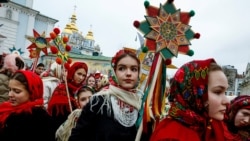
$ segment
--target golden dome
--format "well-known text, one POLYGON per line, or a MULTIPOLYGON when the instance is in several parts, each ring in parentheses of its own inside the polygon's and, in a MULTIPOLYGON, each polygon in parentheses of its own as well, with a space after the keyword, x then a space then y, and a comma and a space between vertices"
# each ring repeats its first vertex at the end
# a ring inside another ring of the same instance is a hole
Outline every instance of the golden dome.
POLYGON ((67 24, 63 31, 63 33, 72 34, 73 33, 71 29, 71 26, 68 24, 67 24))
POLYGON ((71 22, 67 24, 63 31, 63 32, 71 34, 74 32, 78 32, 78 26, 77 28, 76 23, 77 17, 76 19, 76 14, 72 14, 71 19, 70 17, 71 21, 71 22))
POLYGON ((87 36, 86 34, 85 39, 90 40, 94 40, 93 33, 92 31, 88 31, 87 36))

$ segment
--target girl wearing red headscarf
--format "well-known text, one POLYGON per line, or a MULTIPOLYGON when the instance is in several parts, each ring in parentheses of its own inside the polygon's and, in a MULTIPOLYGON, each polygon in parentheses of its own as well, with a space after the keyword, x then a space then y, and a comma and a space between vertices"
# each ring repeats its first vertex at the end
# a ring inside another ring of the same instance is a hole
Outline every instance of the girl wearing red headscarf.
POLYGON ((113 67, 114 73, 110 80, 110 84, 107 89, 103 89, 95 94, 91 97, 89 103, 84 107, 80 116, 77 122, 76 127, 72 129, 71 135, 68 141, 86 141, 84 140, 93 141, 134 141, 136 136, 137 130, 135 124, 138 117, 138 112, 141 106, 141 99, 142 93, 136 89, 139 81, 140 62, 135 53, 125 49, 123 49, 116 53, 116 54, 112 59, 111 66, 113 67))
POLYGON ((52 119, 44 108, 43 105, 43 84, 41 78, 34 73, 30 71, 24 71, 19 70, 10 78, 9 85, 9 101, 5 102, 0 105, 0 141, 12 141, 16 140, 33 141, 53 141, 55 137, 55 132, 52 119))
POLYGON ((230 132, 231 131, 234 135, 234 140, 241 141, 249 141, 250 139, 250 96, 248 95, 240 95, 233 99, 230 104, 226 113, 226 117, 225 121, 230 132))
POLYGON ((223 120, 227 105, 229 104, 229 101, 225 95, 225 93, 228 87, 228 82, 226 77, 221 67, 217 65, 213 59, 207 59, 205 60, 196 60, 186 63, 182 67, 178 69, 173 78, 170 82, 171 83, 169 96, 168 98, 171 104, 167 117, 160 122, 156 127, 151 137, 150 141, 161 141, 165 140, 180 141, 223 141, 227 140, 228 136, 230 135, 227 129, 225 128, 223 120))
POLYGON ((70 110, 74 110, 79 107, 78 106, 75 96, 78 89, 81 88, 85 80, 88 70, 86 63, 82 62, 74 62, 74 64, 68 69, 67 76, 67 82, 69 93, 69 99, 68 96, 66 88, 66 84, 64 83, 59 84, 55 89, 50 100, 48 104, 48 111, 52 116, 55 120, 57 129, 67 118, 68 116, 72 111, 70 110), (71 104, 71 109, 70 107, 71 104), (69 102, 70 100, 70 104, 69 102))

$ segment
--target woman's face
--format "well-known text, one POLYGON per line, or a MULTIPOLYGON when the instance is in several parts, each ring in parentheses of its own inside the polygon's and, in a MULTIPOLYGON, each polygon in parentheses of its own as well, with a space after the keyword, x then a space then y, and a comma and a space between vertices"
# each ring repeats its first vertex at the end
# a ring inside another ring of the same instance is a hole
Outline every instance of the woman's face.
POLYGON ((96 86, 95 78, 91 76, 91 77, 88 78, 87 85, 92 87, 93 88, 97 87, 96 86))
POLYGON ((236 127, 238 127, 249 126, 250 124, 250 110, 248 109, 239 109, 235 116, 235 118, 234 123, 236 127))
POLYGON ((79 70, 78 68, 74 74, 74 78, 73 78, 76 84, 78 84, 82 83, 83 79, 84 81, 86 77, 86 73, 85 69, 81 68, 79 68, 79 70))
POLYGON ((78 98, 78 102, 80 106, 80 108, 83 108, 89 101, 89 99, 92 94, 92 92, 90 91, 83 91, 85 92, 80 92, 78 98))
POLYGON ((213 71, 209 72, 208 83, 208 100, 205 105, 208 104, 208 111, 209 117, 210 117, 217 120, 223 120, 226 109, 226 107, 229 103, 229 99, 226 97, 225 93, 228 87, 228 82, 226 77, 223 71, 217 70, 219 71, 213 71))
POLYGON ((129 89, 130 89, 134 88, 136 84, 137 84, 139 80, 138 81, 139 75, 139 65, 135 59, 130 56, 127 56, 123 58, 117 63, 117 66, 115 71, 118 81, 119 85, 124 88, 129 89))
POLYGON ((22 83, 16 80, 12 79, 9 82, 9 94, 8 92, 9 98, 9 102, 10 102, 12 106, 17 106, 21 104, 29 101, 30 99, 30 95, 28 91, 22 83))

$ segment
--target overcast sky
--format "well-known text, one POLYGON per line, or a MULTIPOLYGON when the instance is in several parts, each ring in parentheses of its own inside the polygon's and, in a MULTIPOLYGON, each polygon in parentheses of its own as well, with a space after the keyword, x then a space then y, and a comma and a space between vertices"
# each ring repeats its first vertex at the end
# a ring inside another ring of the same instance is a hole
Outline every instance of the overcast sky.
MULTIPOLYGON (((190 57, 185 55, 179 54, 177 58, 173 58, 173 64, 179 67, 184 63, 191 60, 198 59, 214 58, 221 65, 232 65, 237 69, 239 74, 244 72, 250 59, 250 15, 250 0, 242 0, 238 1, 234 0, 175 0, 174 3, 177 9, 181 9, 181 11, 188 12, 191 10, 195 10, 195 16, 191 18, 189 25, 194 32, 199 32, 201 35, 200 39, 192 39, 190 48, 195 52, 194 56, 190 57)), ((75 12, 77 17, 76 25, 77 23, 78 29, 83 33, 84 37, 90 29, 93 31, 96 44, 99 44, 104 55, 110 57, 114 55, 116 51, 120 49, 124 46, 135 48, 139 48, 139 42, 134 41, 138 31, 133 25, 134 20, 142 21, 145 20, 144 16, 146 15, 144 5, 143 6, 144 0, 34 0, 33 8, 42 14, 58 20, 60 21, 56 25, 63 29, 69 21, 69 19, 74 12, 74 7, 76 4, 76 8, 75 12)), ((164 4, 166 0, 148 0, 152 5, 159 7, 160 3, 164 4)))

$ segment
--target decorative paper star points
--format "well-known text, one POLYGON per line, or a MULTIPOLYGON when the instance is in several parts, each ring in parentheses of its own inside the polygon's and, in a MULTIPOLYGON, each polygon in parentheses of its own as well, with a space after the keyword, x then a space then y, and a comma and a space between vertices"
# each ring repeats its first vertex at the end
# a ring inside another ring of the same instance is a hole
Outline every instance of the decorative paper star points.
POLYGON ((30 36, 27 37, 27 39, 31 42, 33 43, 26 49, 29 49, 30 55, 29 57, 31 58, 35 58, 39 57, 40 51, 42 51, 46 56, 48 53, 47 48, 51 47, 50 46, 49 43, 51 39, 52 38, 46 38, 45 36, 45 32, 44 32, 40 35, 37 31, 33 29, 33 33, 34 37, 30 36))
POLYGON ((146 39, 145 46, 149 47, 149 51, 156 52, 160 52, 162 55, 164 59, 170 59, 174 56, 177 57, 178 53, 186 54, 189 55, 188 53, 189 49, 189 45, 191 45, 190 40, 194 38, 195 37, 195 33, 191 30, 191 26, 188 25, 190 18, 193 15, 187 12, 181 12, 179 9, 177 10, 174 5, 173 2, 166 2, 164 5, 160 4, 160 8, 152 6, 146 4, 146 10, 147 14, 146 17, 145 15, 146 21, 145 20, 139 23, 139 25, 136 24, 136 28, 140 30, 144 35, 146 39))

